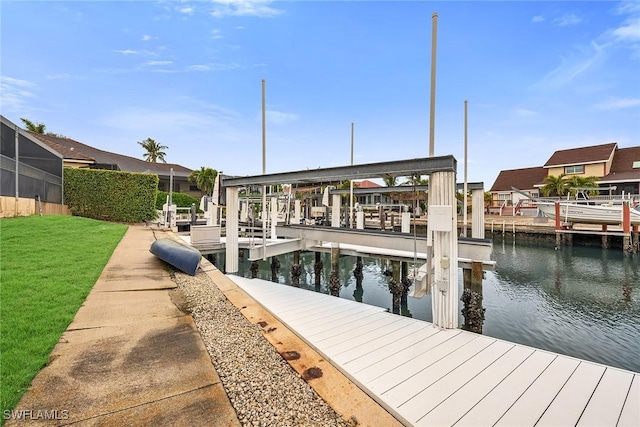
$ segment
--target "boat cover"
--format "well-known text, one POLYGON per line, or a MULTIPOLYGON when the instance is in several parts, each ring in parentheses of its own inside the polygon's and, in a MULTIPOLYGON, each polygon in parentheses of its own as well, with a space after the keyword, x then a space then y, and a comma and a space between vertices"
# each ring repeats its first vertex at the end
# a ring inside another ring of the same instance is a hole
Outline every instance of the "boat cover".
POLYGON ((167 263, 184 272, 193 276, 197 271, 201 257, 200 252, 196 249, 182 244, 170 238, 161 238, 153 242, 150 249, 150 252, 167 263))

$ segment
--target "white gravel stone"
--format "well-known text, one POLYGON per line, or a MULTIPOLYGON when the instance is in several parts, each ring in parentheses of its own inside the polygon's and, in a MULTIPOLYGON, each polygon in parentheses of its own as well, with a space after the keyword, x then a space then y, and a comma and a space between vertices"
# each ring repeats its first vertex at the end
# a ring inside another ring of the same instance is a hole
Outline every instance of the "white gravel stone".
POLYGON ((192 315, 219 376, 242 425, 247 426, 336 426, 353 427, 353 423, 345 422, 300 376, 277 352, 275 348, 264 338, 260 326, 251 324, 225 296, 205 273, 199 271, 194 277, 180 272, 175 272, 175 281, 185 300, 186 310, 192 315))

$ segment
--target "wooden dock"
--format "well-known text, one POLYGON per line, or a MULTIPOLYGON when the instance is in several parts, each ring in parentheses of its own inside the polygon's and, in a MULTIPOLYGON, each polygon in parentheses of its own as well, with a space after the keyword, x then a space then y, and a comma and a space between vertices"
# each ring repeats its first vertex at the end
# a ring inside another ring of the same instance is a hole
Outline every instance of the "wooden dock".
POLYGON ((456 329, 439 329, 430 323, 389 313, 385 309, 323 294, 262 280, 227 276, 301 338, 321 354, 402 423, 409 426, 487 426, 492 425, 521 426, 640 426, 640 374, 456 329))

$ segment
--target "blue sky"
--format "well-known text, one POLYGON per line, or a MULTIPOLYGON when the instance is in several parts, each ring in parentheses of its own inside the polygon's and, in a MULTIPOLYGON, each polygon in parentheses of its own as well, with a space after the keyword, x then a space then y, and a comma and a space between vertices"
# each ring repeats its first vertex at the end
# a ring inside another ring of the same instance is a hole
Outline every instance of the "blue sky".
POLYGON ((454 155, 458 161, 458 182, 464 178, 464 100, 468 100, 468 180, 491 187, 500 170, 543 165, 555 150, 613 142, 625 147, 640 145, 640 2, 586 1, 466 1, 436 2, 414 1, 294 1, 282 2, 241 0, 197 1, 1 1, 1 112, 18 125, 22 116, 46 124, 47 129, 101 149, 141 158, 144 151, 136 142, 149 137, 168 147, 166 161, 197 169, 204 165, 232 175, 262 174, 261 80, 266 79, 267 138, 266 173, 350 164, 351 122, 355 123, 354 164, 427 157, 429 153, 429 113, 432 13, 438 12, 435 155, 454 155))

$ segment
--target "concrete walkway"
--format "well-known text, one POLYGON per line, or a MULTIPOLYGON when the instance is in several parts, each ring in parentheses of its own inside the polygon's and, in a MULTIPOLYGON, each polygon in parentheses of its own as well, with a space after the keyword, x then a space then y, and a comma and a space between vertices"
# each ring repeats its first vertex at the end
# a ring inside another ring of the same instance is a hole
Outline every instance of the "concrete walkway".
POLYGON ((180 311, 172 301, 173 290, 176 286, 164 264, 148 251, 157 232, 142 226, 130 226, 89 295, 51 354, 49 364, 39 372, 15 409, 14 416, 6 425, 63 425, 70 424, 86 426, 115 425, 153 425, 192 426, 197 425, 240 426, 238 420, 191 316, 180 311), (21 413, 23 420, 16 419, 21 413))

